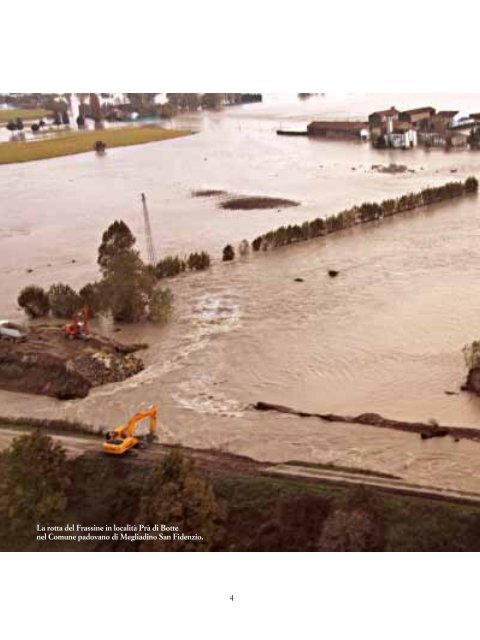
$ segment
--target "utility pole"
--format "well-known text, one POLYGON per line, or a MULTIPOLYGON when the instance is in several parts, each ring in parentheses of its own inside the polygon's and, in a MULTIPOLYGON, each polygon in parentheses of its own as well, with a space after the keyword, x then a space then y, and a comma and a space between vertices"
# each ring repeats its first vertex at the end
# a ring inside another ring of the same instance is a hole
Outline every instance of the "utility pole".
POLYGON ((156 263, 156 258, 151 227, 150 221, 149 214, 146 201, 146 197, 144 193, 142 193, 141 196, 143 207, 144 221, 145 233, 147 249, 148 259, 151 265, 151 266, 155 267, 156 263))

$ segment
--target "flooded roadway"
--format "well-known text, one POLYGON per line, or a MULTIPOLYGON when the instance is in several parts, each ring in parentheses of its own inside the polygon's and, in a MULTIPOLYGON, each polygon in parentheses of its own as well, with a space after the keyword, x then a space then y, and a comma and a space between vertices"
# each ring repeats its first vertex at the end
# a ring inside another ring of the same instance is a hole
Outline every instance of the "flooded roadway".
MULTIPOLYGON (((183 276, 170 283, 176 297, 175 317, 167 327, 138 326, 122 328, 121 337, 150 342, 144 373, 120 384, 95 389, 87 399, 61 403, 52 399, 0 392, 0 414, 76 419, 98 425, 116 423, 146 404, 159 404, 167 440, 200 447, 216 446, 265 460, 313 460, 369 468, 399 475, 413 482, 480 490, 480 444, 442 439, 423 442, 416 436, 362 426, 326 424, 315 420, 253 412, 248 405, 260 399, 306 410, 353 414, 371 410, 396 419, 436 420, 450 425, 480 425, 480 400, 465 394, 450 396, 445 391, 457 391, 465 375, 461 347, 479 336, 480 224, 478 199, 469 197, 267 254, 249 256, 232 264, 217 263, 208 273, 183 276), (330 267, 342 273, 333 281, 326 274, 330 267)), ((0 168, 0 316, 20 317, 14 299, 25 284, 64 281, 76 286, 96 277, 96 250, 102 230, 115 218, 123 218, 136 233, 140 247, 144 248, 139 192, 147 192, 158 254, 206 249, 218 258, 222 247, 281 225, 332 213, 367 199, 378 200, 480 172, 480 155, 471 152, 375 151, 365 144, 278 137, 273 133, 281 122, 295 127, 315 117, 344 116, 357 117, 384 106, 408 107, 423 104, 476 110, 474 96, 416 97, 315 98, 305 103, 273 96, 263 104, 231 109, 222 113, 185 117, 171 124, 195 127, 197 136, 133 148, 110 150, 103 159, 92 154, 0 168), (301 201, 301 207, 279 211, 226 212, 216 208, 214 199, 192 199, 192 189, 215 188, 235 193, 284 197, 301 201), (395 175, 373 173, 371 164, 403 163, 416 172, 395 175)))

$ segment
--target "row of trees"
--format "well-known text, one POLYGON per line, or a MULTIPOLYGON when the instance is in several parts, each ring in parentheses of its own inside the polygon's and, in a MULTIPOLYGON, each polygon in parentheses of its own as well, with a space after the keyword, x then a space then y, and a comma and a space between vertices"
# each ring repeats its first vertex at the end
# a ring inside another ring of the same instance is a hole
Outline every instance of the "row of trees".
MULTIPOLYGON (((116 321, 134 322, 146 316, 155 321, 165 321, 170 313, 173 297, 169 289, 161 290, 157 286, 155 281, 175 276, 187 270, 202 271, 209 268, 211 263, 210 255, 204 251, 192 253, 187 257, 167 256, 152 267, 145 265, 134 247, 136 240, 127 225, 122 221, 115 221, 103 235, 98 254, 98 262, 102 276, 101 281, 87 284, 77 293, 68 285, 61 283, 52 285, 48 291, 34 285, 26 287, 18 296, 18 304, 32 318, 44 317, 50 314, 58 318, 70 318, 77 309, 87 305, 91 316, 101 313, 110 313, 116 321)), ((326 218, 318 218, 300 224, 284 226, 257 237, 252 243, 253 251, 266 250, 326 235, 363 223, 374 221, 423 206, 478 191, 478 179, 470 177, 463 182, 451 182, 438 187, 428 187, 419 192, 407 194, 395 199, 387 199, 380 203, 367 202, 326 218)), ((227 262, 235 260, 235 248, 229 244, 222 251, 222 261, 227 262)), ((249 242, 243 239, 238 248, 239 255, 244 256, 249 252, 249 242)))
POLYGON ((43 93, 30 93, 10 94, 0 94, 0 103, 8 104, 8 108, 25 109, 37 109, 42 108, 48 111, 64 111, 68 109, 69 105, 69 94, 43 93))
POLYGON ((221 93, 168 93, 167 96, 168 102, 175 111, 179 110, 194 111, 198 110, 201 107, 207 109, 218 109, 223 106, 225 99, 225 94, 221 93))
MULTIPOLYGON (((61 113, 55 111, 52 117, 52 125, 59 127, 62 125, 70 125, 70 120, 67 110, 61 113)), ((12 120, 8 122, 6 126, 7 130, 11 132, 20 131, 20 132, 24 130, 24 124, 22 118, 18 117, 16 120, 12 120)), ((30 125, 32 132, 37 133, 43 128, 47 126, 47 124, 44 119, 41 119, 37 122, 35 122, 30 125)))
MULTIPOLYGON (((176 276, 186 271, 205 271, 211 266, 211 257, 206 251, 194 252, 183 258, 179 256, 166 256, 153 267, 145 265, 134 247, 136 240, 127 225, 122 221, 116 221, 104 232, 98 252, 98 263, 102 276, 100 280, 83 286, 78 292, 66 283, 54 283, 46 290, 38 285, 29 285, 20 292, 17 303, 31 319, 51 317, 62 319, 71 319, 76 311, 88 306, 90 318, 100 314, 110 314, 115 321, 134 322, 144 318, 157 322, 167 321, 172 309, 173 295, 169 288, 163 289, 158 287, 157 281, 176 276)), ((223 249, 222 260, 226 262, 235 260, 235 248, 230 244, 223 249)), ((238 248, 239 255, 246 255, 249 250, 249 242, 243 239, 238 248)))
POLYGON ((167 320, 172 310, 173 296, 170 290, 159 288, 154 270, 142 262, 139 252, 134 249, 136 240, 129 228, 123 221, 115 221, 103 234, 97 260, 102 276, 98 282, 85 284, 78 293, 68 285, 60 283, 52 285, 47 292, 38 286, 27 286, 18 296, 18 304, 32 318, 46 317, 50 314, 58 318, 71 318, 74 312, 84 306, 88 306, 90 317, 100 313, 110 314, 115 321, 134 322, 144 318, 157 322, 163 322, 167 320))
POLYGON ((257 237, 252 243, 253 251, 266 250, 326 235, 360 224, 377 220, 420 207, 478 191, 478 180, 474 177, 469 177, 463 182, 450 182, 438 187, 428 187, 419 192, 407 194, 395 199, 387 199, 380 203, 373 203, 367 202, 326 218, 319 218, 300 224, 284 226, 257 237))
MULTIPOLYGON (((156 264, 155 269, 155 276, 159 279, 174 277, 188 270, 193 271, 202 271, 208 269, 211 264, 211 259, 209 254, 204 251, 192 253, 187 257, 173 256, 167 256, 156 264)), ((222 251, 222 261, 227 262, 235 260, 236 252, 235 248, 231 244, 227 244, 222 251)), ((250 246, 247 239, 242 240, 237 249, 240 256, 244 256, 248 254, 250 246)))
POLYGON ((225 94, 221 93, 168 93, 167 96, 168 102, 174 111, 195 111, 200 108, 209 109, 220 109, 223 105, 225 101, 225 94))
POLYGON ((168 104, 176 111, 197 111, 199 108, 216 110, 225 105, 236 105, 262 101, 262 94, 248 93, 167 93, 168 104))
MULTIPOLYGON (((262 94, 246 94, 236 93, 232 94, 216 93, 167 93, 167 103, 158 104, 157 100, 158 93, 125 93, 129 103, 129 111, 135 112, 141 117, 153 117, 170 118, 180 111, 195 111, 201 109, 219 110, 225 105, 241 104, 262 101, 262 94)), ((84 127, 86 117, 94 120, 97 128, 105 118, 108 121, 123 121, 126 116, 124 109, 126 105, 101 105, 98 94, 89 94, 79 93, 77 95, 80 101, 80 115, 77 123, 79 127, 84 127)), ((108 98, 110 94, 99 94, 103 98, 108 98)))
POLYGON ((54 318, 71 318, 74 313, 85 306, 89 308, 90 316, 94 316, 100 311, 101 305, 101 293, 98 283, 88 284, 81 288, 78 294, 71 286, 61 283, 54 284, 47 290, 35 285, 30 285, 23 289, 19 296, 17 301, 19 305, 27 314, 30 318, 37 318, 46 317, 51 314, 54 318))
POLYGON ((189 256, 183 258, 179 256, 167 256, 156 264, 155 269, 155 274, 158 279, 173 277, 187 270, 194 271, 202 271, 208 269, 211 263, 210 255, 207 252, 203 251, 189 254, 189 256))

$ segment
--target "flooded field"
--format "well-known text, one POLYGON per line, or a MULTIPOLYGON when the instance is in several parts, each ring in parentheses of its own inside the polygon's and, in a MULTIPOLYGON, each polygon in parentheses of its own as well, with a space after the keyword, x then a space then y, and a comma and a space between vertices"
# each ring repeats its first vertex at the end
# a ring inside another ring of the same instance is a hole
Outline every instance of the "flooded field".
POLYGON ((307 243, 223 264, 219 260, 224 244, 249 239, 284 223, 300 222, 368 200, 377 200, 480 173, 480 153, 442 150, 378 151, 363 143, 323 141, 275 136, 278 126, 301 127, 314 118, 364 117, 376 108, 423 106, 479 111, 480 96, 320 96, 301 103, 295 96, 267 96, 265 103, 178 118, 170 124, 198 130, 195 136, 130 148, 109 150, 103 158, 90 154, 0 168, 0 317, 21 318, 15 299, 22 286, 62 281, 78 286, 97 277, 96 252, 102 231, 116 218, 124 218, 137 236, 140 249, 145 250, 139 193, 147 193, 158 255, 208 249, 217 260, 210 272, 182 276, 170 283, 176 297, 175 318, 164 328, 142 325, 125 328, 116 336, 152 345, 144 355, 146 370, 126 382, 95 389, 86 400, 63 402, 0 391, 0 415, 73 418, 97 425, 113 425, 147 404, 158 403, 166 440, 202 447, 215 446, 267 460, 312 460, 375 469, 424 483, 480 490, 480 444, 443 439, 422 442, 418 436, 361 426, 325 424, 321 421, 254 412, 249 405, 259 400, 290 405, 300 409, 353 415, 367 411, 398 419, 437 420, 442 424, 479 426, 480 400, 466 394, 448 395, 444 391, 457 391, 465 376, 461 346, 480 337, 478 290, 480 286, 480 201, 474 197, 446 203, 307 243), (217 198, 191 198, 193 190, 218 189, 230 194, 278 197, 300 202, 300 206, 278 210, 226 211, 217 207, 217 198), (395 175, 377 173, 372 164, 405 163, 411 171, 395 175), (340 270, 339 278, 329 279, 327 269, 340 270))

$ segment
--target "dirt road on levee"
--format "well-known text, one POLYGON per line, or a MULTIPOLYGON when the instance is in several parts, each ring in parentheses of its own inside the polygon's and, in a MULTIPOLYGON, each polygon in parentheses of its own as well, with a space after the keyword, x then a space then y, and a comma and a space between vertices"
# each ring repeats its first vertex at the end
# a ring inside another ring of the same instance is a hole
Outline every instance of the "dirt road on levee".
MULTIPOLYGON (((296 462, 279 464, 257 461, 248 457, 212 449, 196 449, 181 447, 183 454, 195 461, 199 469, 207 475, 258 476, 280 477, 293 479, 297 478, 308 482, 341 486, 367 486, 378 491, 465 504, 480 504, 480 494, 452 489, 445 489, 411 484, 400 478, 387 476, 370 471, 337 468, 324 465, 296 462)), ((102 449, 103 436, 96 434, 78 434, 51 432, 46 428, 48 434, 63 445, 69 457, 87 456, 104 457, 102 449)), ((172 446, 155 443, 147 447, 129 452, 118 460, 119 463, 151 465, 160 460, 172 450, 172 446)), ((15 438, 31 430, 27 427, 0 426, 0 451, 8 447, 15 438)))

